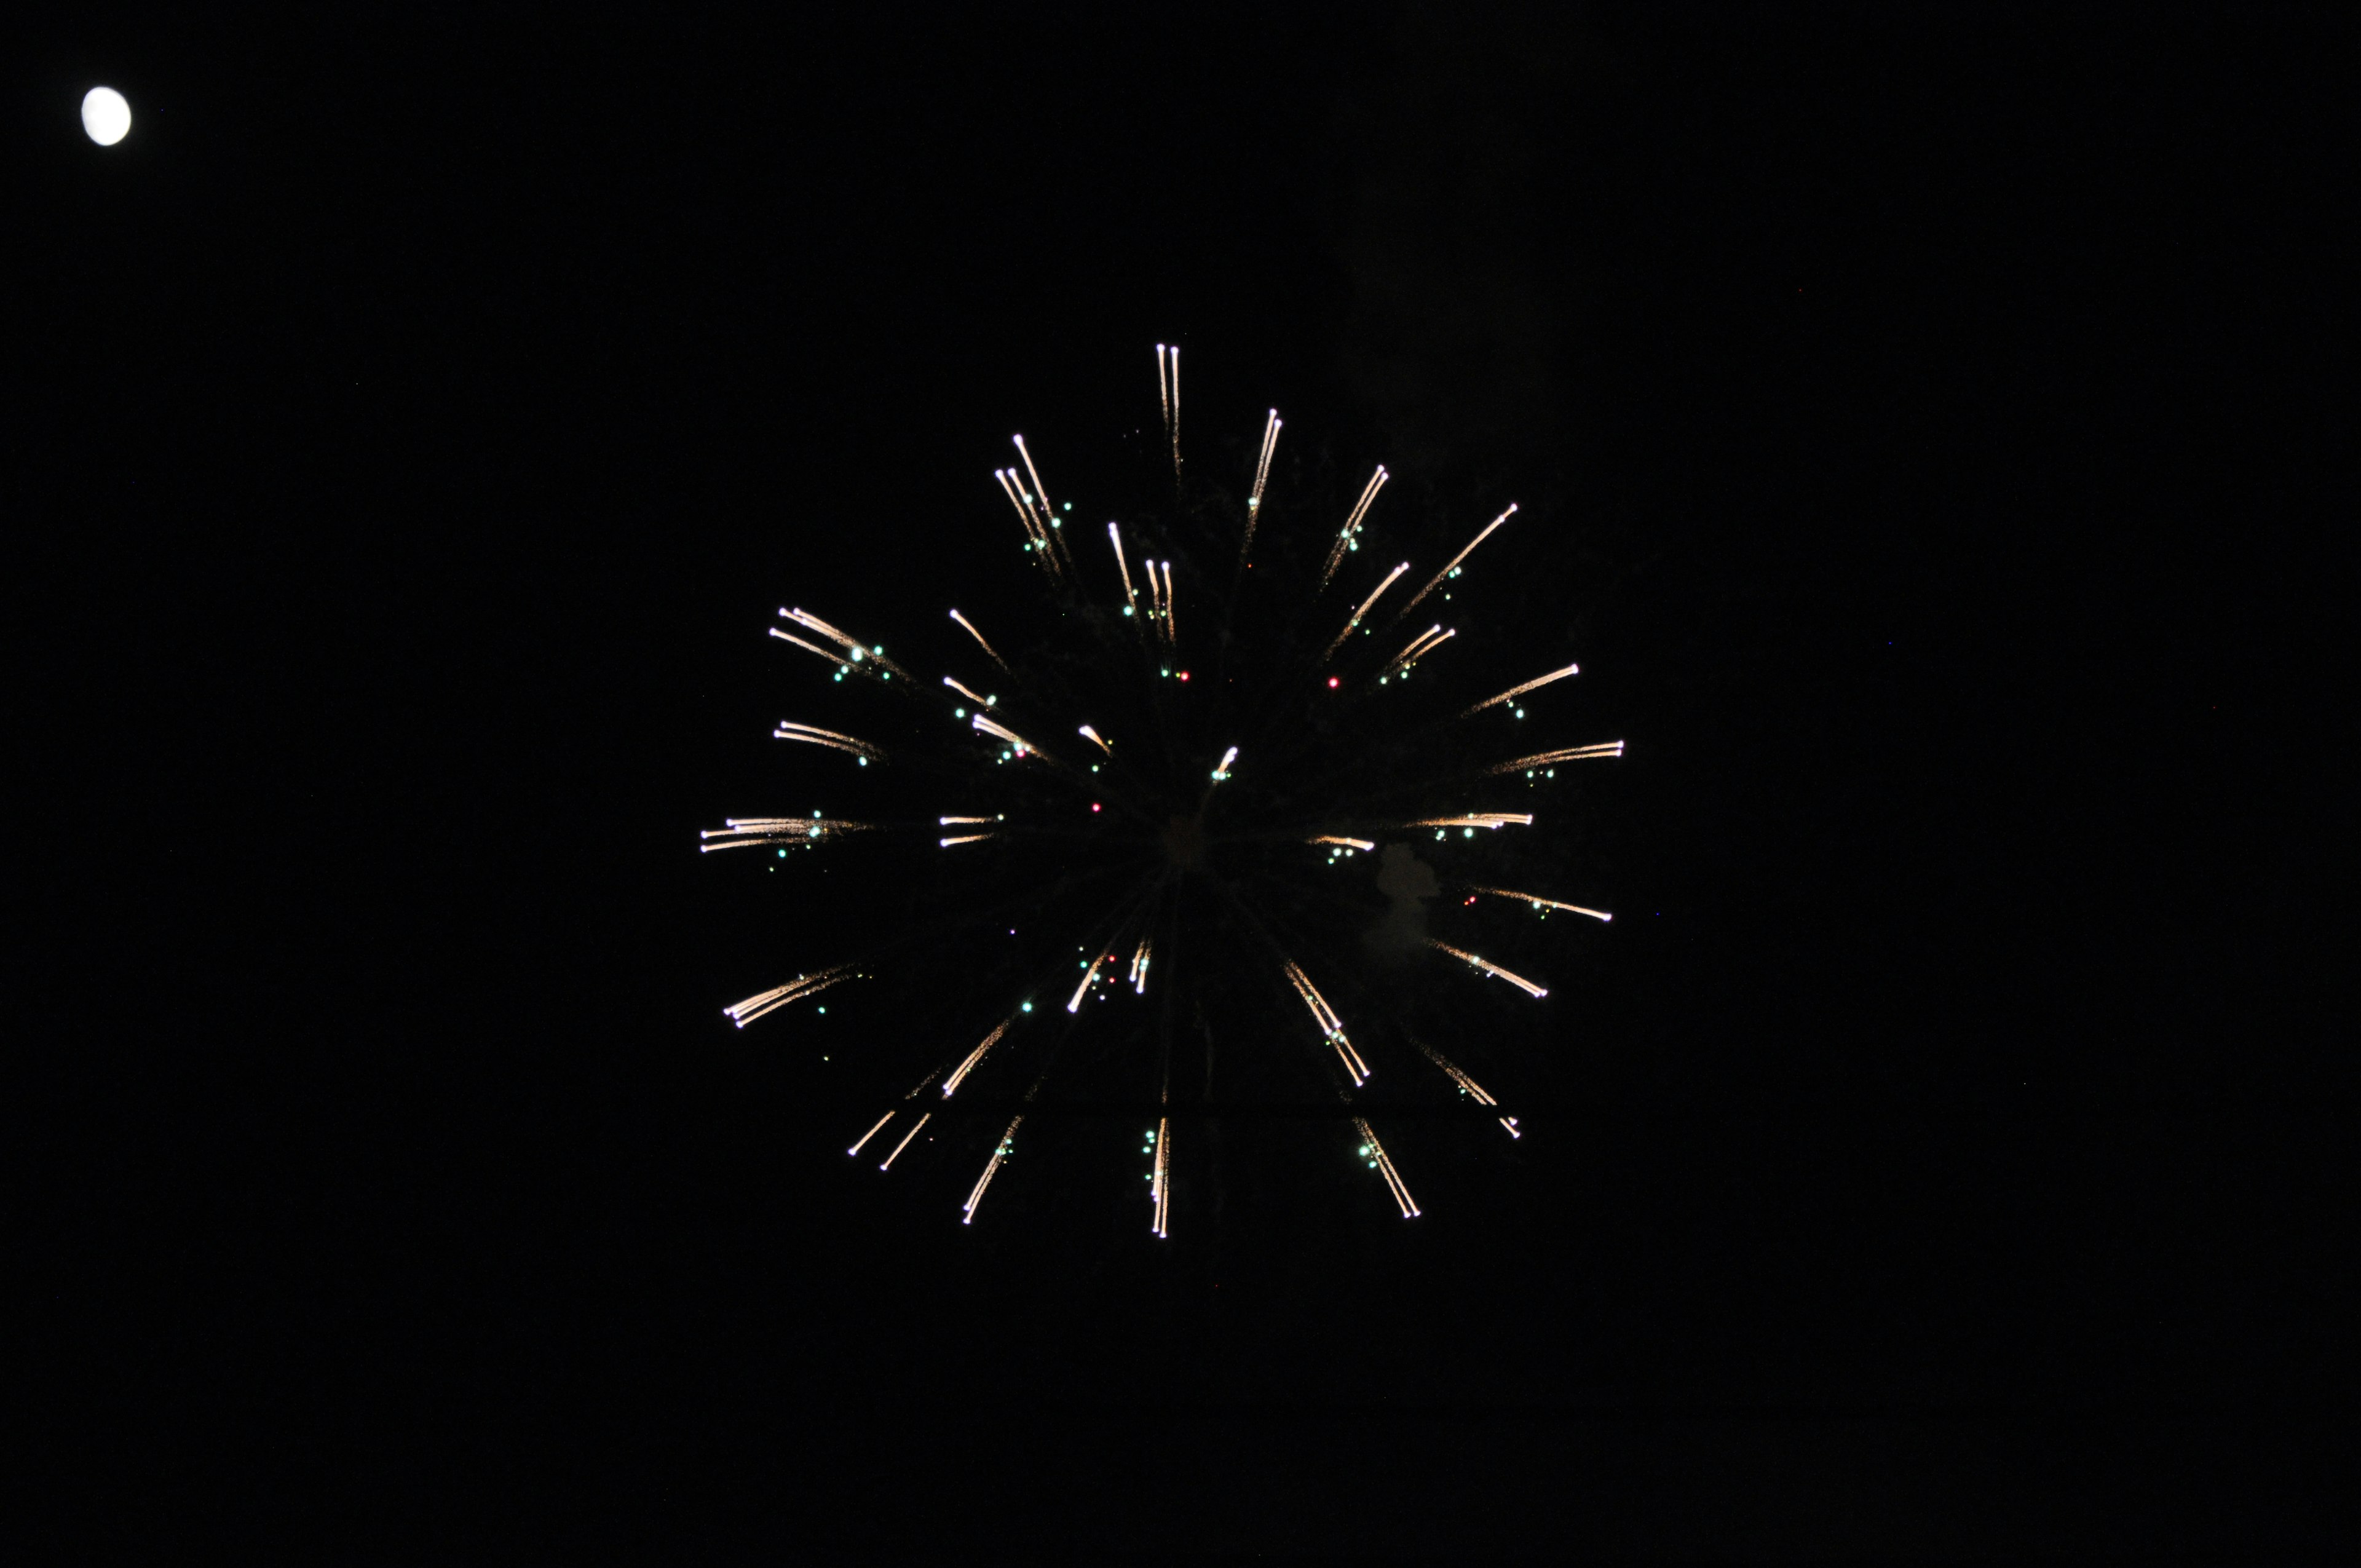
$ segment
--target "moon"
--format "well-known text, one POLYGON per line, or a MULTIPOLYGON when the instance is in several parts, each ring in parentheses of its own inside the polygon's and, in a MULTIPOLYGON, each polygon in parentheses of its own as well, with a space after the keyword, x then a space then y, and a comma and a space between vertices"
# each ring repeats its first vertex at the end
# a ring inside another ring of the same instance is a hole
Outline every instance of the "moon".
POLYGON ((82 101, 81 113, 82 124, 90 138, 99 146, 114 146, 127 135, 132 120, 130 106, 123 95, 112 87, 99 86, 90 90, 82 101))

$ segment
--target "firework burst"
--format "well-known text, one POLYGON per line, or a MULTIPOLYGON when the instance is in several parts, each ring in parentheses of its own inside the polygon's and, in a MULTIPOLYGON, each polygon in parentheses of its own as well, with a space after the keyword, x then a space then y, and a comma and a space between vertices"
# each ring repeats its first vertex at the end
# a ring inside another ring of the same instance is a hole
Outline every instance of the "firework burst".
MULTIPOLYGON (((700 835, 703 851, 749 848, 774 868, 803 850, 866 857, 853 871, 919 892, 906 918, 862 926, 823 962, 723 1010, 738 1027, 804 1006, 845 982, 879 979, 932 1020, 858 1042, 882 1065, 915 1046, 926 1074, 853 1137, 848 1153, 891 1173, 916 1140, 975 1163, 959 1212, 971 1224, 1038 1120, 1083 1106, 1138 1118, 1150 1230, 1168 1236, 1190 1152, 1174 1127, 1293 1098, 1327 1103, 1351 1157, 1407 1219, 1422 1211, 1375 1124, 1429 1095, 1499 1112, 1496 1096, 1430 1038, 1488 1035, 1486 1006, 1558 1007, 1503 919, 1532 925, 1559 911, 1606 922, 1608 913, 1521 885, 1558 770, 1621 755, 1621 740, 1537 748, 1526 738, 1527 704, 1578 670, 1504 670, 1487 680, 1448 666, 1463 651, 1455 586, 1518 511, 1514 505, 1433 551, 1441 568, 1422 576, 1409 557, 1362 569, 1389 475, 1378 466, 1345 507, 1290 496, 1281 417, 1271 410, 1237 495, 1182 467, 1179 350, 1158 347, 1159 430, 1145 499, 1099 527, 1052 496, 1024 437, 994 477, 1038 580, 1039 607, 1024 624, 994 625, 950 607, 923 674, 801 607, 783 608, 773 629, 842 714, 780 720, 774 733, 875 803, 873 811, 734 818, 700 835)), ((1494 1118, 1510 1139, 1526 1130, 1504 1112, 1494 1118)))

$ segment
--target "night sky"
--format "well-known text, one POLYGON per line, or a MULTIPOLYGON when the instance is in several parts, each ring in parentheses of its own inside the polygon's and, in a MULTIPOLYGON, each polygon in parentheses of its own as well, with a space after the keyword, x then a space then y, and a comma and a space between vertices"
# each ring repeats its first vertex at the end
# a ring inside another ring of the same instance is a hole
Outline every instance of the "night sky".
POLYGON ((517 1562, 607 1544, 693 1561, 743 1548, 943 1561, 1404 1554, 1441 1561, 2136 1553, 2312 1558, 2353 1541, 2352 1029, 2328 984, 2352 928, 2332 890, 2349 706, 2323 674, 2345 607, 2351 291, 2348 27, 2329 10, 1578 6, 1534 18, 1410 5, 1236 13, 818 8, 661 18, 490 6, 420 22, 76 8, 5 49, 13 310, 4 492, 18 894, 9 1250, 60 1552, 217 1537, 517 1562), (763 632, 787 603, 919 642, 950 602, 1018 586, 1014 525, 991 478, 1012 433, 1079 455, 1154 424, 1153 345, 1185 345, 1192 457, 1248 466, 1267 406, 1345 470, 1379 462, 1457 535, 1515 499, 1525 531, 1492 563, 1538 648, 1584 665, 1566 742, 1628 736, 1633 751, 1581 805, 1581 858, 1619 919, 1586 940, 1519 1102, 1531 1135, 1435 1155, 1413 1224, 1241 1168, 1224 1220, 1160 1243, 1082 1200, 957 1224, 962 1181, 883 1179, 841 1153, 888 1085, 818 1064, 796 1019, 735 1032, 718 1008, 810 962, 826 919, 694 851, 696 829, 774 806, 798 668, 763 632), (131 102, 129 138, 93 147, 75 107, 101 82, 131 102))

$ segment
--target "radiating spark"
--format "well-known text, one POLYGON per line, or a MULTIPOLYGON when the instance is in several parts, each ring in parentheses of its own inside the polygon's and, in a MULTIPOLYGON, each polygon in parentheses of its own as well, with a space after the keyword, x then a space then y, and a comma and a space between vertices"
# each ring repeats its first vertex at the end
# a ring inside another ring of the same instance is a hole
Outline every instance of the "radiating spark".
POLYGON ((1383 1175, 1405 1218, 1417 1217, 1421 1212, 1375 1134, 1366 1120, 1356 1117, 1352 1122, 1364 1141, 1363 1146, 1368 1162, 1383 1175))
POLYGON ((773 738, 818 744, 872 760, 883 761, 885 755, 882 748, 851 736, 793 721, 780 720, 773 738))
POLYGON ((1175 477, 1180 475, 1179 432, 1180 395, 1179 347, 1158 345, 1159 385, 1175 477))
POLYGON ((881 1171, 888 1170, 893 1162, 916 1136, 931 1116, 931 1111, 921 1114, 917 1123, 908 1131, 879 1167, 881 1171))
POLYGON ((1455 574, 1460 565, 1479 544, 1519 510, 1513 503, 1484 529, 1405 605, 1395 615, 1397 622, 1441 584, 1455 574))
POLYGON ((1456 817, 1442 817, 1411 820, 1400 826, 1411 828, 1440 827, 1482 828, 1488 830, 1510 825, 1530 826, 1533 820, 1532 814, 1487 813, 1469 812, 1456 817))
POLYGON ((947 675, 943 679, 943 685, 960 693, 979 707, 989 707, 994 706, 994 699, 976 693, 957 680, 947 675))
POLYGON ((1320 1027, 1325 1039, 1337 1052, 1357 1087, 1370 1078, 1370 1070, 1349 1040, 1340 1019, 1300 967, 1291 960, 1283 960, 1285 973, 1320 1027))
POLYGON ((1168 1218, 1170 1186, 1170 1117, 1161 1117, 1155 1140, 1154 1173, 1151 1184, 1151 1201, 1154 1212, 1152 1223, 1153 1233, 1160 1239, 1168 1236, 1168 1218))
POLYGON ((1015 1021, 1013 1016, 994 1027, 946 1080, 942 1091, 943 1096, 948 1099, 982 1061, 986 1054, 1004 1036, 1015 1021))
POLYGON ((1005 670, 1008 667, 977 629, 957 609, 950 610, 950 618, 970 633, 992 660, 1005 670))
POLYGON ((810 642, 775 628, 771 628, 768 632, 772 637, 786 641, 813 652, 847 670, 857 669, 852 663, 810 642))
POLYGON ((1131 961, 1128 978, 1135 990, 1135 993, 1144 995, 1145 984, 1151 956, 1151 938, 1142 936, 1131 961))
POLYGON ((1081 1002, 1094 980, 1101 964, 1107 962, 1111 955, 1101 954, 1091 961, 1066 1008, 1070 1014, 1078 1012, 1081 1002))
POLYGON ((939 847, 947 848, 967 843, 985 840, 998 836, 991 833, 944 837, 939 839, 939 847))
MULTIPOLYGON (((1498 1102, 1471 1077, 1423 1041, 1412 1036, 1413 1043, 1477 1102, 1487 1106, 1497 1106, 1498 1102)), ((1513 1117, 1503 1116, 1498 1119, 1512 1138, 1521 1138, 1521 1135, 1513 1117)))
POLYGON ((1353 614, 1333 641, 1322 654, 1320 663, 1323 664, 1333 658, 1378 599, 1409 567, 1405 560, 1397 565, 1353 614))
POLYGON ((728 818, 724 828, 699 830, 700 840, 723 840, 700 843, 700 851, 717 850, 753 844, 775 844, 790 847, 805 847, 851 833, 870 830, 876 825, 841 819, 813 817, 728 818))
POLYGON ((1277 439, 1283 423, 1274 409, 1269 411, 1251 495, 1247 503, 1247 516, 1240 559, 1243 565, 1249 554, 1277 439))
POLYGON ((1117 562, 1125 591, 1127 609, 1134 619, 1137 620, 1137 600, 1122 545, 1118 523, 1111 521, 1108 524, 1108 533, 1117 562))
POLYGON ((943 826, 988 824, 1000 820, 999 817, 981 817, 944 816, 939 817, 939 825, 943 826))
POLYGON ((1516 891, 1488 887, 1472 887, 1467 890, 1473 894, 1488 895, 1525 902, 1536 907, 1557 909, 1583 915, 1606 922, 1612 920, 1612 914, 1516 891))
POLYGON ((838 629, 799 609, 781 609, 779 614, 822 636, 833 641, 847 651, 853 665, 874 664, 893 676, 908 680, 907 673, 883 654, 882 648, 863 645, 838 629))
POLYGON ((882 1129, 890 1122, 895 1113, 895 1110, 889 1110, 879 1119, 877 1123, 852 1146, 847 1151, 848 1157, 857 1157, 863 1146, 882 1129))
POLYGON ((1010 1156, 1014 1135, 1024 1118, 1021 1113, 1012 1119, 978 1180, 962 1208, 963 1224, 970 1224, 988 1186, 998 1169, 1010 1156))
POLYGON ((1034 495, 1038 497, 1045 521, 1043 530, 1044 535, 1051 540, 1053 555, 1063 554, 1056 536, 1056 516, 1055 510, 1039 477, 1022 435, 1018 434, 1012 439, 1032 479, 1034 495))
POLYGON ((1344 846, 1365 851, 1376 850, 1377 846, 1373 841, 1362 840, 1346 837, 1323 835, 1307 839, 1308 843, 1344 846))
POLYGON ((1320 580, 1320 589, 1324 590, 1341 562, 1372 501, 1389 476, 1385 467, 1378 466, 1333 544, 1320 580))
POLYGON ((1577 674, 1578 665, 1570 664, 1564 669, 1552 672, 1508 689, 1465 710, 1458 717, 1464 718, 1558 680, 1577 674))
POLYGON ((1038 747, 1014 731, 990 719, 979 712, 971 718, 972 728, 1006 741, 1017 750, 1019 754, 1031 753, 1054 763, 1055 760, 1038 747))
POLYGON ((1559 762, 1606 757, 1619 757, 1623 754, 1625 742, 1619 741, 1563 749, 1515 759, 1491 766, 1484 771, 1489 775, 1545 766, 1559 762))
POLYGON ((722 1010, 740 1027, 787 1003, 809 997, 851 976, 854 972, 851 965, 842 965, 804 977, 750 997, 722 1010))
POLYGON ((1170 561, 1161 563, 1163 583, 1162 604, 1164 630, 1168 645, 1177 648, 1177 628, 1176 599, 1172 584, 1170 561))
POLYGON ((1483 971, 1507 981, 1538 999, 1547 994, 1547 990, 1477 956, 1437 940, 1431 940, 1429 945, 1460 959, 1483 971))
POLYGON ((1238 747, 1231 746, 1226 751, 1220 763, 1211 775, 1214 782, 1225 781, 1229 776, 1229 770, 1238 754, 1238 747))
POLYGON ((1455 630, 1446 630, 1438 624, 1415 638, 1380 673, 1382 678, 1403 669, 1455 635, 1455 630))
POLYGON ((1108 755, 1112 755, 1112 746, 1089 725, 1080 726, 1078 733, 1092 741, 1108 755))

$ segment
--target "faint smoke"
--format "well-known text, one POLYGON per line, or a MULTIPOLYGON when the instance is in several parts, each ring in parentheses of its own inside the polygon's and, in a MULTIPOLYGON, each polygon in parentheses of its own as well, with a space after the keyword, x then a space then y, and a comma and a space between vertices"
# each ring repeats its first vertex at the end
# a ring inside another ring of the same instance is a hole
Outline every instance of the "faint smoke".
POLYGON ((1386 915, 1364 935, 1365 942, 1374 953, 1399 960, 1422 951, 1427 942, 1425 900, 1439 895, 1440 886, 1433 867, 1420 860, 1409 845, 1395 843, 1382 850, 1376 884, 1390 902, 1386 915))

